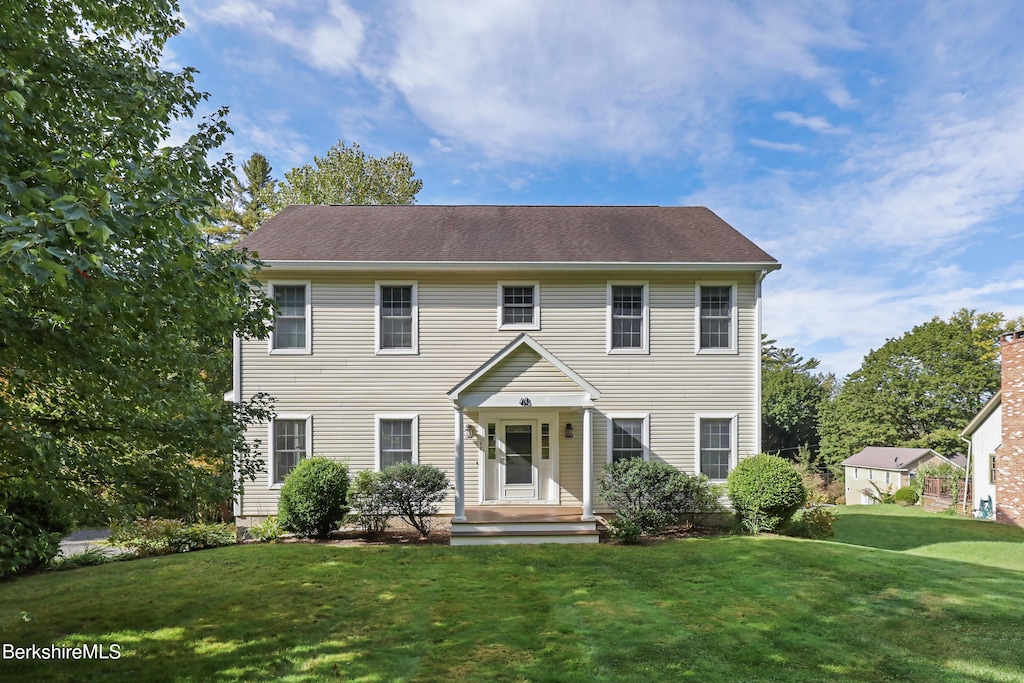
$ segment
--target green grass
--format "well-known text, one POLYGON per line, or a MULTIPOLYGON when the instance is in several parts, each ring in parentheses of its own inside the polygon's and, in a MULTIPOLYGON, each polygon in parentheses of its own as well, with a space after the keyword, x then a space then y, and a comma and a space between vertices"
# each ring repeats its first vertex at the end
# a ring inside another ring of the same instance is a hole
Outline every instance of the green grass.
POLYGON ((223 681, 244 680, 477 681, 1024 681, 1024 571, 977 563, 981 546, 996 563, 1024 546, 1024 530, 880 507, 842 509, 837 525, 838 542, 817 542, 775 537, 718 537, 664 542, 646 546, 346 547, 289 544, 233 547, 27 577, 0 584, 0 642, 22 645, 120 643, 123 655, 119 661, 0 662, 0 680, 223 681), (952 557, 925 556, 946 549, 952 557))

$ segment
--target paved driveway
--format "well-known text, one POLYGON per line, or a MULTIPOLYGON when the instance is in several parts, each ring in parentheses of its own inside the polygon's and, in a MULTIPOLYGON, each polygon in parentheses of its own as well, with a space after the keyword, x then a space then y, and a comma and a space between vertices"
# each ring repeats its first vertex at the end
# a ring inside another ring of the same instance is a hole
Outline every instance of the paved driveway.
POLYGON ((110 554, 114 554, 120 551, 107 545, 103 541, 109 537, 111 532, 109 528, 108 529, 86 530, 78 531, 66 537, 62 540, 60 545, 61 555, 68 556, 82 552, 90 548, 94 548, 106 551, 110 554))

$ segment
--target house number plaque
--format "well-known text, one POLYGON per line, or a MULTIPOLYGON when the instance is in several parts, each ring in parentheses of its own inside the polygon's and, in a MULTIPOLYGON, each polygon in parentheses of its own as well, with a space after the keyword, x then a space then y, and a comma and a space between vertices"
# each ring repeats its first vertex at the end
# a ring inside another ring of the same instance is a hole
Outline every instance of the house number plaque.
POLYGON ((520 406, 527 407, 532 406, 532 402, 530 398, 526 397, 522 397, 519 402, 520 406))

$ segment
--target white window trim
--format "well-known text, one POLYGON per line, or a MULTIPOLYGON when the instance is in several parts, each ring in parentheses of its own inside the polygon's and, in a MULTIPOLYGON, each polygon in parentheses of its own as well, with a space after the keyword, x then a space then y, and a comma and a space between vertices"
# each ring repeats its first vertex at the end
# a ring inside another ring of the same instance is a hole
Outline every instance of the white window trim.
MULTIPOLYGON (((268 282, 267 288, 268 296, 272 301, 274 297, 274 287, 279 286, 305 286, 305 339, 306 343, 304 348, 275 348, 276 340, 276 330, 272 330, 268 340, 268 353, 275 355, 308 355, 312 354, 311 295, 311 281, 273 280, 268 282)), ((276 322, 276 315, 275 315, 272 322, 276 322)))
POLYGON ((497 330, 541 330, 540 281, 499 281, 497 285, 497 308, 496 312, 497 330), (505 287, 527 287, 532 285, 534 292, 533 323, 516 323, 504 324, 503 319, 503 310, 504 302, 503 291, 505 287))
MULTIPOLYGON (((699 475, 701 471, 701 437, 700 424, 703 419, 730 419, 730 439, 729 472, 733 471, 738 463, 738 426, 738 413, 732 412, 702 412, 694 415, 694 438, 695 447, 694 472, 699 475)), ((715 483, 723 483, 727 479, 709 479, 715 483)))
POLYGON ((695 284, 695 326, 694 330, 695 342, 695 353, 702 355, 738 354, 738 289, 736 281, 700 281, 695 284), (722 287, 727 286, 731 288, 731 314, 729 348, 701 348, 701 287, 711 287, 722 287))
POLYGON ((312 414, 277 414, 270 422, 268 426, 268 437, 267 480, 269 489, 280 489, 284 482, 274 482, 275 467, 276 459, 275 455, 276 445, 274 426, 277 420, 292 420, 305 421, 306 439, 306 452, 303 460, 312 457, 313 447, 312 414))
POLYGON ((650 318, 649 295, 649 281, 608 281, 606 292, 606 353, 617 355, 642 355, 649 354, 649 338, 650 318), (643 315, 641 331, 641 348, 612 348, 612 312, 613 308, 612 293, 614 286, 642 286, 642 295, 643 315))
POLYGON ((381 422, 384 420, 403 420, 412 422, 412 464, 419 464, 418 435, 418 430, 419 414, 376 414, 374 422, 374 465, 375 471, 381 471, 381 422))
POLYGON ((418 281, 376 281, 375 287, 374 325, 375 335, 375 355, 417 355, 419 351, 418 344, 419 321, 418 310, 418 281), (381 291, 384 286, 395 287, 411 287, 412 311, 412 348, 395 348, 381 349, 381 291))
POLYGON ((644 420, 641 433, 643 450, 642 455, 643 460, 649 460, 651 451, 650 446, 650 413, 624 412, 606 413, 606 440, 607 444, 606 463, 611 464, 613 456, 613 420, 636 419, 644 420))

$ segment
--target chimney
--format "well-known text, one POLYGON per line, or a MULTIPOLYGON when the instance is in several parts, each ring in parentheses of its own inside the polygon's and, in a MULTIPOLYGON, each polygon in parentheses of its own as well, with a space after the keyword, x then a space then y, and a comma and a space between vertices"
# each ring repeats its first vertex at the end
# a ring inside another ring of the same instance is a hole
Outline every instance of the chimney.
POLYGON ((1000 335, 1001 355, 1001 377, 1002 443, 996 454, 996 521, 1024 527, 1024 330, 1000 335))

